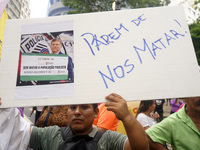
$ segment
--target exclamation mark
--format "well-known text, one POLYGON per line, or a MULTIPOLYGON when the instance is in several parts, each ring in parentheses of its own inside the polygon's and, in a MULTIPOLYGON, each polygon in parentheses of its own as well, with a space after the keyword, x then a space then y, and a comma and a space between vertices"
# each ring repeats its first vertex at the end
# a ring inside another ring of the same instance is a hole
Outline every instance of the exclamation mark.
MULTIPOLYGON (((181 27, 182 27, 180 23, 175 19, 173 20, 181 27)), ((187 31, 184 32, 187 33, 187 31)))

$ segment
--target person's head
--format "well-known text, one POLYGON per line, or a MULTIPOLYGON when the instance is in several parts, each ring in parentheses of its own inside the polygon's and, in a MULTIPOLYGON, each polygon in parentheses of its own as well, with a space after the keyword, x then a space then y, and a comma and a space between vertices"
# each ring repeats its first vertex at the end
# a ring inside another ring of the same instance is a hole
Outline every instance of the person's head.
POLYGON ((141 100, 137 113, 136 117, 139 113, 150 111, 148 112, 150 112, 154 111, 156 106, 155 101, 156 100, 143 100, 142 102, 141 100))
POLYGON ((62 41, 58 38, 56 38, 51 41, 51 46, 50 47, 53 54, 55 54, 59 52, 62 47, 62 41))
POLYGON ((200 113, 200 97, 191 97, 189 98, 185 98, 185 103, 186 101, 187 105, 186 111, 189 112, 200 113))
POLYGON ((98 106, 97 104, 80 104, 78 105, 69 105, 68 110, 68 123, 71 128, 75 134, 81 134, 79 135, 87 134, 91 132, 93 128, 93 122, 95 117, 97 117, 99 111, 98 106))

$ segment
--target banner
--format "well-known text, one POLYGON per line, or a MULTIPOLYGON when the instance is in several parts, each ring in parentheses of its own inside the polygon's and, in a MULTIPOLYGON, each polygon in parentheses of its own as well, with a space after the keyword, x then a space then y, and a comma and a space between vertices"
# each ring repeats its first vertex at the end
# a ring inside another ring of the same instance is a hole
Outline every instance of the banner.
POLYGON ((177 6, 173 7, 161 7, 137 9, 115 11, 72 15, 58 16, 45 18, 8 20, 6 24, 0 76, 0 95, 3 103, 0 107, 60 105, 92 103, 101 103, 106 101, 104 97, 111 93, 117 93, 129 101, 189 97, 200 96, 200 72, 184 11, 182 6, 177 6), (62 71, 65 73, 60 76, 58 71, 62 71), (51 71, 57 70, 56 75, 51 71), (54 59, 59 58, 58 62, 54 59))
POLYGON ((5 9, 8 2, 8 0, 0 0, 0 18, 4 10, 5 9))
POLYGON ((0 60, 1 58, 1 54, 3 41, 4 31, 5 26, 5 22, 8 18, 8 16, 6 12, 6 10, 4 10, 2 16, 1 14, 0 23, 0 60))

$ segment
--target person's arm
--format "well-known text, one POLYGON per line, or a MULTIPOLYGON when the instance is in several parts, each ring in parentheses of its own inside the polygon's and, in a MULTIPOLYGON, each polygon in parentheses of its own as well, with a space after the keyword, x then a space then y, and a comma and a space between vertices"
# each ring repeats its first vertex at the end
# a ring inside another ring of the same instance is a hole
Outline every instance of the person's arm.
POLYGON ((153 113, 152 118, 155 119, 160 118, 160 116, 157 111, 153 113))
MULTIPOLYGON (((16 108, 1 108, 0 111, 0 119, 1 117, 0 126, 0 132, 1 130, 0 139, 0 149, 4 150, 5 149, 26 149, 28 146, 29 141, 30 137, 30 131, 31 133, 30 127, 30 123, 29 123, 23 118, 22 118, 20 113, 18 109, 16 108)), ((0 97, 0 104, 2 104, 1 99, 0 97)))
POLYGON ((146 126, 145 128, 144 126, 144 130, 148 130, 146 129, 150 128, 150 126, 146 126))
POLYGON ((172 106, 176 103, 177 99, 172 100, 170 101, 170 105, 172 105, 172 106))
POLYGON ((147 135, 149 143, 150 149, 151 150, 167 150, 163 145, 159 143, 153 142, 149 136, 147 135))
POLYGON ((184 103, 180 100, 179 103, 181 105, 184 103))
POLYGON ((166 148, 162 145, 165 145, 165 143, 168 143, 173 145, 174 142, 171 140, 177 140, 175 139, 174 138, 174 134, 176 134, 176 127, 177 122, 175 121, 173 117, 171 118, 169 117, 163 120, 159 123, 153 126, 146 130, 145 131, 147 134, 148 139, 150 147, 150 150, 166 150, 166 148))
POLYGON ((106 108, 107 106, 108 111, 113 111, 118 119, 122 121, 126 131, 128 138, 125 144, 124 150, 148 150, 148 142, 147 137, 145 133, 144 129, 141 125, 131 113, 129 112, 128 107, 126 101, 119 95, 114 93, 107 96, 106 97, 107 101, 108 100, 110 101, 106 103, 106 108))

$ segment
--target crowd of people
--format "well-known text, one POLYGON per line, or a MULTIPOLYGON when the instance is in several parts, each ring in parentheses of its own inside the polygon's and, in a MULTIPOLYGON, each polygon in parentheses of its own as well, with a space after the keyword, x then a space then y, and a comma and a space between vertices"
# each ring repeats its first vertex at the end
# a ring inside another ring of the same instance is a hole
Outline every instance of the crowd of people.
POLYGON ((34 126, 32 126, 24 119, 21 116, 18 109, 12 108, 2 109, 0 113, 1 122, 0 123, 1 131, 0 138, 1 140, 0 149, 20 149, 22 150, 28 147, 34 150, 55 150, 60 149, 64 150, 67 149, 76 150, 80 149, 87 150, 92 150, 96 149, 100 150, 113 149, 118 150, 122 149, 127 150, 139 149, 148 150, 148 143, 146 135, 144 130, 140 123, 136 120, 134 116, 129 112, 126 101, 118 94, 111 94, 105 97, 105 98, 110 101, 105 104, 107 111, 112 111, 115 115, 117 119, 122 121, 124 126, 126 130, 127 135, 120 134, 119 132, 109 130, 103 131, 98 131, 98 127, 93 125, 94 119, 99 115, 99 109, 97 104, 89 104, 69 105, 67 112, 68 123, 66 127, 52 126, 47 127, 43 128, 34 126))
MULTIPOLYGON (((161 116, 156 111, 156 100, 141 101, 138 110, 136 118, 129 112, 126 100, 117 94, 111 94, 105 97, 108 101, 107 103, 97 104, 85 104, 54 107, 54 106, 43 107, 42 112, 36 123, 41 124, 36 126, 32 126, 23 118, 19 109, 15 108, 0 109, 0 116, 1 120, 0 125, 0 149, 10 150, 19 149, 26 150, 28 147, 34 150, 69 150, 85 150, 96 149, 101 150, 112 149, 133 150, 138 149, 167 150, 166 143, 170 143, 174 150, 197 150, 200 148, 199 144, 200 134, 200 97, 195 97, 180 99, 184 101, 184 105, 178 108, 174 113, 161 121, 156 120, 161 116), (117 128, 119 120, 122 120, 127 136, 117 132, 117 128), (44 124, 47 117, 49 112, 49 123, 44 124)), ((173 99, 171 101, 172 105, 177 100, 173 99)), ((159 101, 159 105, 161 105, 161 101, 159 101)))

